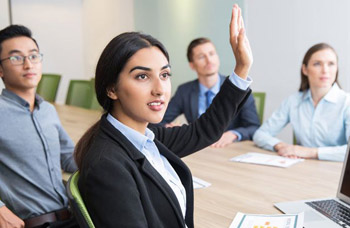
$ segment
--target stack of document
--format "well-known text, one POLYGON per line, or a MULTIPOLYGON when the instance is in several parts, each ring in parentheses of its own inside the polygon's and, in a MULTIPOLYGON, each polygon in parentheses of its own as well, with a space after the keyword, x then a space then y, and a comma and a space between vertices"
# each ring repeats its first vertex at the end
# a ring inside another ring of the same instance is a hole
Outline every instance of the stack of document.
POLYGON ((229 228, 303 228, 304 220, 304 213, 296 214, 291 214, 269 215, 262 215, 250 214, 246 214, 239 212, 238 212, 235 217, 229 228))
POLYGON ((193 180, 193 188, 196 189, 205 188, 210 186, 212 184, 210 183, 205 181, 199 178, 192 176, 193 180))
POLYGON ((281 167, 287 167, 300 162, 305 160, 303 159, 293 159, 280 156, 276 155, 269 155, 261 153, 251 152, 244 154, 231 158, 230 161, 240 162, 257 164, 281 167))

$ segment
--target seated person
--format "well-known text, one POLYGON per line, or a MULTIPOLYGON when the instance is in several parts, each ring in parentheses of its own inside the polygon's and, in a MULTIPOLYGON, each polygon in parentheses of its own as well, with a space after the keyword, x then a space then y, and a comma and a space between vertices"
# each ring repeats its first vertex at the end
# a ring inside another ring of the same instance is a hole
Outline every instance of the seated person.
MULTIPOLYGON (((198 79, 185 83, 179 86, 175 94, 172 98, 166 111, 164 118, 161 123, 167 126, 174 126, 170 123, 180 115, 184 114, 188 123, 194 122, 199 116, 203 114, 219 90, 225 79, 226 78, 218 73, 220 62, 214 45, 208 38, 197 38, 190 43, 187 50, 187 56, 190 66, 197 74, 198 79)), ((223 147, 235 141, 247 140, 251 140, 254 133, 260 125, 259 117, 258 117, 253 96, 250 95, 240 111, 231 122, 220 139, 211 146, 216 147, 223 147)))
POLYGON ((179 127, 167 128, 160 126, 147 128, 148 123, 159 123, 163 118, 171 93, 169 56, 163 45, 151 36, 134 32, 124 33, 117 36, 106 46, 97 64, 95 82, 97 99, 106 112, 97 123, 86 132, 76 146, 75 156, 80 172, 78 184, 81 195, 95 226, 104 228, 127 227, 164 227, 171 228, 184 227, 193 228, 193 194, 192 177, 189 169, 180 158, 200 150, 218 140, 233 116, 239 111, 250 94, 248 73, 252 62, 251 51, 245 35, 239 6, 234 5, 230 29, 231 45, 236 57, 236 66, 234 72, 223 84, 219 92, 206 112, 192 124, 179 127))
POLYGON ((0 31, 0 76, 5 86, 0 96, 0 210, 0 227, 27 227, 78 227, 67 209, 68 203, 65 188, 62 182, 62 169, 70 173, 77 169, 73 156, 74 144, 62 127, 54 106, 44 100, 34 92, 42 76, 42 57, 37 42, 32 38, 30 30, 23 26, 12 25, 0 31))
POLYGON ((312 46, 306 53, 303 60, 301 70, 301 83, 299 91, 283 101, 281 105, 272 115, 256 132, 253 137, 254 142, 260 147, 269 150, 274 150, 280 155, 288 157, 311 158, 323 160, 339 161, 343 161, 346 152, 347 142, 350 135, 350 97, 345 91, 341 90, 338 84, 338 58, 334 49, 330 45, 323 43, 312 46), (285 143, 274 137, 290 122, 298 145, 293 145, 285 143))

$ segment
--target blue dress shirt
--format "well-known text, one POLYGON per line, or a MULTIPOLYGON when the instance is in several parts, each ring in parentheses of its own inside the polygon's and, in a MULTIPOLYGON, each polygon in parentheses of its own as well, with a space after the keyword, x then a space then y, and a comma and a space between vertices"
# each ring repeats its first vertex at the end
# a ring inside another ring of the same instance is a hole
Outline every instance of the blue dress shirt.
POLYGON ((56 111, 53 105, 43 100, 40 96, 36 95, 34 111, 30 111, 29 103, 14 93, 4 88, 0 97, 0 199, 0 207, 5 205, 15 214, 22 219, 38 216, 52 211, 61 209, 68 206, 68 200, 65 187, 62 182, 62 169, 68 172, 73 172, 78 169, 73 158, 74 144, 62 126, 56 111))
POLYGON ((282 141, 274 137, 289 123, 291 123, 298 144, 307 147, 318 147, 318 159, 323 160, 344 161, 347 145, 347 141, 350 135, 350 95, 345 92, 335 83, 327 94, 319 102, 315 108, 314 106, 310 90, 305 93, 301 92, 296 93, 287 98, 281 105, 272 115, 255 133, 253 137, 254 142, 259 146, 265 149, 274 150, 273 147, 282 141))
MULTIPOLYGON (((198 117, 204 113, 207 108, 207 104, 206 92, 210 90, 212 93, 213 91, 214 96, 219 92, 220 88, 220 80, 219 75, 217 75, 218 79, 216 83, 213 87, 209 88, 208 88, 200 83, 199 84, 199 88, 198 107, 198 117)), ((251 82, 251 78, 248 77, 246 81, 237 76, 234 72, 233 72, 230 77, 231 81, 241 89, 246 90, 249 86, 251 82)), ((233 130, 230 131, 236 135, 237 135, 237 141, 239 141, 242 139, 242 135, 237 131, 233 130)))
POLYGON ((199 84, 199 88, 198 105, 198 117, 204 113, 207 108, 207 104, 206 93, 210 90, 213 94, 214 97, 219 91, 220 89, 220 80, 218 75, 218 79, 216 83, 213 87, 209 88, 208 88, 200 83, 197 84, 199 84))

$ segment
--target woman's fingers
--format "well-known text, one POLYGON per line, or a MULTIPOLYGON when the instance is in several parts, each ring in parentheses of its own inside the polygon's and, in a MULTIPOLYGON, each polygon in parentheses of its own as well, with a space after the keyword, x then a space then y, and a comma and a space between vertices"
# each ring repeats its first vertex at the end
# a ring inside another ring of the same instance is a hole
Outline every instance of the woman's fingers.
POLYGON ((237 14, 238 19, 237 17, 237 22, 238 32, 240 32, 240 30, 244 27, 242 26, 243 22, 241 10, 241 8, 237 6, 238 8, 237 12, 238 16, 237 14))
POLYGON ((232 48, 236 61, 235 73, 241 78, 246 79, 248 75, 250 67, 252 63, 252 55, 248 39, 245 34, 244 23, 241 10, 236 3, 233 5, 230 26, 230 41, 232 48))
POLYGON ((239 33, 238 22, 238 6, 235 4, 232 9, 232 12, 230 26, 230 42, 232 46, 232 48, 235 48, 237 44, 237 38, 239 33))

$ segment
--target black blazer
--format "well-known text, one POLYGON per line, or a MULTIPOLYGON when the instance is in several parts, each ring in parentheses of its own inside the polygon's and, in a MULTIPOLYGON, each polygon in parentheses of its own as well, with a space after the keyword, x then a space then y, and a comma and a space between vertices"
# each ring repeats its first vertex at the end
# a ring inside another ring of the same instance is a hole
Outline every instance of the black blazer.
POLYGON ((125 136, 108 122, 106 115, 102 116, 97 134, 93 140, 92 145, 85 157, 78 184, 81 194, 90 215, 96 227, 106 228, 125 227, 163 227, 172 228, 185 227, 185 223, 190 228, 194 227, 193 218, 193 194, 192 177, 190 171, 180 158, 200 150, 218 140, 231 119, 242 106, 249 95, 250 90, 246 91, 241 90, 235 86, 227 79, 221 89, 206 112, 196 121, 192 124, 173 128, 155 127, 150 129, 155 133, 155 143, 160 152, 169 162, 177 173, 186 191, 187 200, 185 222, 182 215, 181 208, 173 191, 161 176, 152 166, 141 152, 137 150, 125 136))
MULTIPOLYGON (((175 118, 184 113, 186 119, 188 123, 194 122, 198 117, 198 107, 199 87, 199 83, 198 79, 192 81, 185 83, 179 86, 175 94, 172 98, 168 106, 167 110, 163 119, 161 125, 172 122, 175 118)), ((252 95, 250 95, 240 111, 239 111, 226 130, 234 130, 238 132, 242 135, 242 140, 251 140, 253 135, 260 125, 259 117, 258 117, 257 113, 254 99, 252 95)), ((224 76, 220 75, 220 85, 224 82, 225 78, 224 76)))

